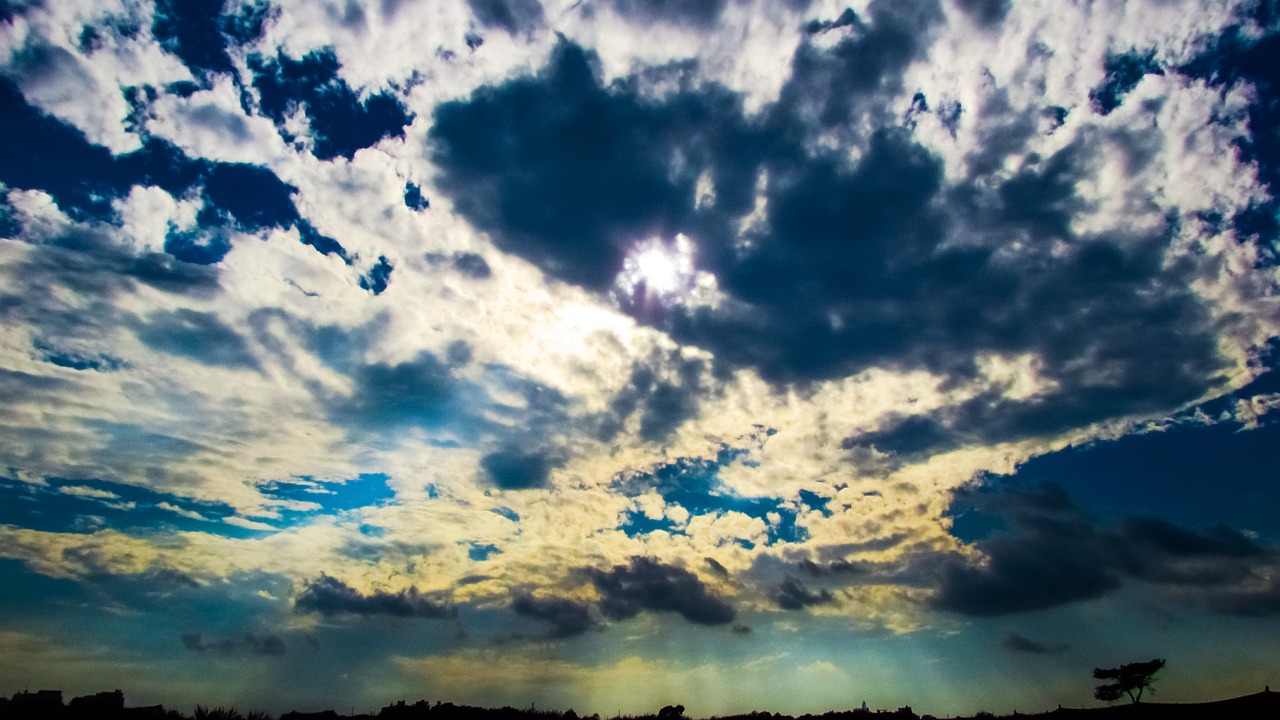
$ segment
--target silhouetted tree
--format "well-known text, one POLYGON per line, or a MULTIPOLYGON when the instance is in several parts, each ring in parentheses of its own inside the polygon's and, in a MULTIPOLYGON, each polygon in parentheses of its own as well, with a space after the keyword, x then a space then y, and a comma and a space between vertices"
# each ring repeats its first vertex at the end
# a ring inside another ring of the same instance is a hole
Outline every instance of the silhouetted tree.
POLYGON ((674 720, 683 717, 685 709, 684 705, 677 705, 673 706, 669 705, 660 709, 658 716, 661 720, 674 720))
POLYGON ((1144 690, 1150 689, 1154 694, 1154 689, 1150 687, 1154 681, 1154 675, 1165 666, 1166 661, 1162 659, 1154 659, 1150 661, 1126 664, 1116 668, 1094 668, 1093 677, 1100 680, 1110 680, 1114 682, 1097 686, 1094 698, 1107 702, 1114 702, 1126 693, 1134 704, 1140 702, 1144 690))

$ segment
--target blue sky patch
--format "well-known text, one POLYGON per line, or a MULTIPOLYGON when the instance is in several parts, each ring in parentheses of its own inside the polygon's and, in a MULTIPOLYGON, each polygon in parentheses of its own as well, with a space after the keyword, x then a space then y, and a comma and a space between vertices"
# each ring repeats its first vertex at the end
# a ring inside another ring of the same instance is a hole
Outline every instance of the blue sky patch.
POLYGON ((481 543, 471 542, 468 551, 468 558, 475 562, 484 562, 492 556, 496 554, 500 554, 501 550, 494 545, 481 543))
POLYGON ((75 218, 112 219, 111 199, 126 195, 133 184, 154 185, 179 196, 197 182, 209 163, 193 160, 165 141, 148 137, 140 150, 116 157, 103 147, 89 143, 82 132, 32 107, 9 78, 0 76, 0 123, 6 130, 0 137, 0 181, 11 187, 44 190, 52 196, 62 210, 75 218), (44 154, 29 153, 32 147, 44 148, 44 154))
POLYGON ((221 261, 231 249, 231 242, 225 233, 219 229, 210 230, 201 228, 182 230, 171 227, 166 235, 164 248, 165 252, 184 262, 203 265, 215 264, 221 261))
POLYGON ((684 534, 683 530, 675 522, 665 517, 654 519, 642 512, 634 510, 626 510, 622 516, 622 520, 617 529, 632 538, 658 531, 662 531, 672 534, 684 534))
POLYGON ((0 523, 47 532, 88 533, 103 529, 111 529, 135 535, 152 535, 180 531, 201 532, 240 538, 261 536, 264 531, 256 531, 227 523, 223 520, 236 514, 234 509, 225 504, 193 500, 136 486, 100 480, 77 480, 50 477, 43 485, 0 477, 0 523))
POLYGON ((269 481, 258 486, 259 491, 266 497, 276 500, 315 503, 319 508, 302 510, 281 508, 282 524, 288 526, 298 524, 310 518, 364 508, 384 505, 394 498, 395 492, 388 484, 389 477, 381 473, 366 473, 345 481, 318 481, 310 477, 300 477, 293 481, 269 481))
POLYGON ((1163 75, 1163 70, 1154 57, 1154 52, 1141 53, 1135 50, 1125 53, 1109 55, 1104 64, 1106 78, 1103 84, 1090 91, 1089 96, 1096 110, 1103 115, 1107 115, 1122 104, 1125 96, 1135 88, 1145 76, 1150 74, 1163 75))
POLYGON ((379 295, 387 288, 394 266, 384 256, 380 256, 377 261, 364 276, 359 279, 359 286, 363 289, 370 291, 374 296, 379 295))
MULTIPOLYGON (((1114 440, 1094 442, 1031 458, 1019 466, 1013 475, 988 475, 983 483, 995 486, 1026 487, 1048 482, 1063 488, 1084 510, 1105 520, 1144 512, 1193 528, 1221 522, 1232 528, 1253 531, 1270 538, 1280 538, 1280 488, 1275 481, 1276 448, 1280 446, 1280 417, 1262 416, 1258 429, 1248 430, 1230 421, 1207 426, 1190 423, 1160 432, 1133 434, 1114 440)), ((1186 419, 1199 409, 1213 417, 1235 404, 1236 399, 1280 390, 1280 372, 1272 369, 1241 390, 1179 414, 1186 419)), ((955 516, 953 534, 965 540, 980 538, 999 526, 998 520, 961 512, 955 516)))
MULTIPOLYGON (((721 468, 736 462, 749 463, 749 449, 722 445, 715 460, 697 457, 684 457, 646 472, 623 473, 614 478, 612 488, 632 498, 653 488, 667 503, 681 506, 693 516, 737 512, 767 521, 767 544, 799 542, 809 537, 807 531, 797 525, 798 510, 783 499, 771 497, 749 497, 736 494, 720 480, 718 473, 721 468), (772 512, 781 518, 777 523, 770 522, 768 517, 772 512)), ((625 514, 619 529, 633 537, 660 529, 670 531, 675 526, 667 520, 653 520, 638 512, 630 511, 625 514)))
POLYGON ((275 121, 286 141, 296 141, 283 129, 285 119, 294 108, 303 108, 308 116, 314 139, 314 154, 318 159, 329 160, 339 157, 351 159, 358 150, 372 146, 386 137, 399 136, 413 118, 392 94, 384 91, 362 98, 338 76, 340 65, 332 48, 312 52, 297 60, 282 54, 274 59, 264 59, 260 56, 250 57, 249 64, 255 75, 253 83, 260 95, 262 111, 275 121))
POLYGON ((79 371, 114 372, 122 369, 125 365, 121 359, 109 355, 85 353, 68 350, 60 350, 42 343, 37 343, 35 348, 44 361, 62 367, 79 371))
POLYGON ((518 523, 520 520, 520 515, 510 508, 504 506, 504 507, 491 508, 491 512, 514 522, 518 523))
POLYGON ((423 196, 420 187, 412 182, 406 182, 403 198, 406 206, 410 209, 419 212, 426 210, 430 207, 429 200, 423 196))

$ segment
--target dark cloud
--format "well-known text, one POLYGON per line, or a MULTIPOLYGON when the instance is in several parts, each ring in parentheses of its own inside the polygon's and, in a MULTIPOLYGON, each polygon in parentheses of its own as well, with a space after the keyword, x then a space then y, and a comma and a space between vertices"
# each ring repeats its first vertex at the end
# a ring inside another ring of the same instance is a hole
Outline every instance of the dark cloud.
POLYGON ((916 457, 922 454, 951 450, 959 444, 955 434, 933 417, 921 415, 907 416, 891 413, 885 421, 882 429, 863 432, 843 440, 843 447, 850 450, 860 447, 874 448, 881 452, 907 457, 916 457))
POLYGON ((1027 638, 1015 632, 1009 632, 1001 643, 1001 647, 1012 652, 1019 653, 1046 655, 1058 654, 1070 649, 1070 644, 1061 644, 1051 645, 1027 638))
POLYGON ((111 347, 106 343, 123 327, 134 326, 139 320, 120 309, 117 299, 146 287, 172 294, 204 299, 216 294, 219 288, 218 274, 215 268, 189 264, 162 253, 134 254, 130 249, 121 247, 113 236, 98 228, 75 227, 9 262, 10 295, 0 296, 0 317, 7 323, 27 323, 40 329, 33 349, 53 360, 76 364, 82 360, 99 363, 100 369, 110 366, 111 347))
POLYGON ((112 253, 104 257, 100 254, 94 258, 102 270, 115 270, 125 278, 135 280, 143 284, 168 293, 198 297, 212 295, 219 287, 217 273, 211 269, 183 262, 166 254, 158 253, 144 253, 137 256, 112 253))
POLYGON ((957 6, 976 23, 983 26, 992 27, 1001 24, 1011 7, 1011 0, 956 0, 957 6))
POLYGON ((246 368, 257 369, 259 365, 243 336, 221 321, 216 315, 187 309, 180 309, 171 311, 154 311, 138 322, 135 331, 139 339, 152 349, 186 358, 209 365, 231 368, 246 368))
POLYGON ((613 284, 628 245, 636 238, 671 231, 675 220, 690 213, 696 175, 669 180, 670 165, 652 149, 670 145, 670 129, 651 122, 642 101, 634 95, 609 92, 599 84, 595 58, 577 46, 561 41, 544 71, 535 78, 517 78, 497 87, 482 88, 465 100, 439 105, 430 137, 434 147, 433 159, 443 172, 439 186, 454 199, 456 210, 491 236, 498 248, 521 255, 551 275, 601 291, 613 284))
POLYGON ((805 31, 811 34, 818 34, 845 27, 852 27, 863 28, 864 24, 858 14, 850 8, 846 8, 835 20, 812 20, 805 25, 805 31))
POLYGON ((779 607, 785 610, 800 610, 810 606, 828 604, 835 600, 830 590, 823 589, 816 591, 811 591, 801 582, 793 578, 787 578, 772 592, 772 597, 779 607))
POLYGON ((843 559, 836 559, 826 563, 819 563, 809 559, 805 559, 798 562, 797 567, 805 573, 813 577, 839 576, 843 575, 852 576, 873 572, 876 567, 876 563, 868 563, 843 559))
MULTIPOLYGON (((927 52, 932 30, 945 18, 936 0, 913 0, 905 3, 876 0, 866 9, 866 18, 843 16, 832 22, 831 28, 844 20, 855 30, 828 49, 808 42, 802 43, 792 59, 792 76, 782 90, 775 112, 792 126, 785 129, 792 133, 815 120, 820 127, 832 128, 864 115, 871 117, 875 126, 882 126, 887 118, 888 100, 903 89, 903 76, 909 65, 927 52)), ((810 28, 821 30, 824 26, 820 23, 810 28)))
MULTIPOLYGON (((1091 210, 1075 189, 1096 170, 1096 158, 1118 154, 1136 173, 1163 143, 1158 133, 1086 129, 1066 147, 1045 158, 1023 152, 1052 109, 977 108, 977 115, 1009 118, 969 162, 970 175, 948 187, 941 159, 917 143, 899 118, 882 114, 901 91, 904 70, 924 53, 942 12, 936 3, 875 3, 835 46, 801 45, 779 103, 748 119, 737 97, 721 88, 684 83, 657 98, 643 93, 645 73, 603 86, 590 54, 564 41, 541 73, 487 88, 438 109, 431 135, 442 188, 472 224, 489 233, 498 247, 526 258, 551 276, 608 294, 626 311, 681 341, 713 351, 717 368, 752 367, 773 383, 800 383, 852 375, 872 366, 925 368, 959 382, 979 373, 973 358, 986 354, 1036 356, 1049 391, 1032 399, 1009 400, 1003 387, 933 414, 890 417, 879 429, 846 440, 855 458, 878 458, 890 467, 948 449, 1049 435, 1122 415, 1168 412, 1224 381, 1213 318, 1190 286, 1199 270, 1192 261, 1166 262, 1166 250, 1178 231, 1176 218, 1147 235, 1083 235, 1075 231, 1078 215, 1091 210), (636 238, 673 236, 680 231, 695 239, 697 267, 714 275, 725 299, 713 307, 649 302, 620 295, 614 282, 636 238), (856 159, 814 148, 808 139, 834 126, 870 128, 848 139, 862 150, 856 159), (766 217, 739 237, 736 224, 753 210, 755 181, 765 174, 766 217), (715 202, 695 207, 693 189, 700 170, 713 180, 715 202), (1004 170, 1011 158, 1025 158, 1011 175, 1004 170)), ((655 381, 641 365, 598 434, 610 438, 630 412, 641 412, 646 386, 655 402, 645 437, 659 439, 689 413, 688 393, 670 380, 655 381)), ((971 4, 969 10, 987 16, 1000 6, 971 4)))
POLYGON ((564 465, 564 459, 558 456, 552 451, 532 451, 510 446, 487 454, 481 458, 480 465, 487 480, 497 487, 504 490, 523 490, 547 487, 552 470, 564 465))
POLYGON ((722 578, 726 578, 730 577, 730 572, 719 562, 713 558, 708 557, 704 559, 707 567, 714 573, 722 578))
POLYGON ((971 615, 997 615, 1035 610, 1102 596, 1120 587, 1120 579, 1113 565, 1111 551, 1098 528, 1080 513, 1061 490, 1055 487, 1044 487, 1033 491, 1003 493, 983 498, 990 510, 1013 524, 1012 530, 996 533, 976 544, 986 558, 982 564, 952 563, 944 567, 937 594, 931 603, 938 608, 971 615))
POLYGON ((20 16, 33 5, 37 4, 38 0, 4 0, 0 2, 0 21, 10 22, 16 17, 20 16))
POLYGON ((595 628, 595 623, 591 617, 588 605, 565 599, 552 597, 541 598, 526 594, 517 596, 512 603, 512 610, 520 616, 533 618, 547 622, 552 626, 550 636, 554 638, 563 638, 576 636, 595 628))
MULTIPOLYGON (((872 448, 908 461, 969 444, 989 444, 1050 435, 1117 416, 1165 412, 1191 401, 1222 381, 1225 364, 1213 335, 1213 322, 1204 306, 1179 283, 1190 278, 1188 268, 1164 268, 1162 235, 1137 239, 1127 250, 1102 239, 1076 239, 1068 258, 1044 274, 1029 272, 1013 283, 1006 277, 992 280, 1018 296, 1024 316, 1005 316, 990 324, 980 320, 969 324, 975 351, 982 343, 1009 350, 1013 344, 1037 351, 1043 374, 1056 382, 1056 389, 1027 400, 1008 400, 1002 387, 929 415, 890 417, 882 428, 850 437, 845 444, 849 449, 872 448), (1107 367, 1107 381, 1099 381, 1100 367, 1107 367)), ((996 306, 982 307, 1002 292, 995 283, 967 299, 957 298, 955 307, 969 303, 970 318, 990 317, 996 306)), ((1050 234, 1060 221, 1042 214, 1032 219, 1050 234)), ((961 366, 952 369, 967 374, 961 366)))
POLYGON ((527 378, 507 366, 477 363, 466 340, 454 340, 443 349, 443 357, 425 350, 412 359, 397 363, 365 363, 367 349, 381 342, 388 331, 385 314, 360 327, 317 326, 275 311, 263 311, 248 320, 253 337, 286 368, 296 367, 300 357, 281 336, 300 338, 302 347, 330 368, 350 378, 350 389, 342 395, 316 383, 308 384, 330 420, 361 441, 389 446, 399 442, 399 430, 425 431, 431 442, 454 446, 464 445, 477 449, 483 457, 476 478, 495 487, 512 490, 546 486, 552 471, 566 463, 570 456, 560 432, 569 427, 568 399, 559 391, 527 378), (465 370, 479 374, 480 378, 457 375, 465 370))
POLYGON ((437 544, 396 541, 387 541, 381 538, 363 536, 358 539, 345 541, 339 551, 345 557, 372 563, 383 562, 393 562, 407 565, 426 555, 432 554, 441 548, 437 544))
POLYGON ((484 26, 503 30, 512 35, 529 32, 542 27, 545 21, 543 9, 539 0, 466 0, 474 16, 484 26))
POLYGON ((301 610, 315 612, 328 616, 347 615, 386 615, 400 617, 448 618, 456 616, 456 608, 442 598, 421 593, 414 588, 393 593, 378 590, 365 595, 335 578, 322 574, 319 578, 308 583, 295 599, 295 607, 301 610))
POLYGON ((1159 518, 1146 516, 1123 519, 1109 534, 1119 549, 1118 561, 1126 572, 1139 579, 1169 585, 1208 586, 1226 586, 1248 580, 1253 574, 1258 560, 1264 559, 1268 553, 1252 539, 1239 532, 1223 526, 1212 527, 1199 532, 1180 527, 1159 518))
POLYGON ((1263 617, 1280 615, 1280 580, 1277 579, 1280 568, 1273 568, 1269 578, 1258 581, 1251 586, 1237 588, 1214 594, 1208 601, 1210 609, 1223 614, 1242 617, 1263 617))
POLYGON ((612 440, 623 430, 629 418, 634 415, 639 417, 639 436, 646 441, 655 442, 664 440, 685 421, 696 414, 699 401, 711 384, 708 364, 705 360, 683 357, 678 352, 665 355, 656 355, 647 361, 635 361, 632 366, 630 380, 611 401, 608 413, 600 417, 596 435, 603 440, 612 440))
POLYGON ((458 340, 449 344, 445 353, 447 364, 451 367, 463 367, 470 363, 472 359, 472 348, 466 341, 458 340))
POLYGON ((425 260, 434 265, 449 263, 454 270, 468 277, 478 280, 484 280, 492 277, 492 270, 488 263, 482 255, 470 252, 457 252, 449 256, 438 253, 429 253, 424 256, 425 260))
POLYGON ((956 494, 959 503, 988 518, 989 529, 975 543, 984 560, 975 565, 954 555, 943 559, 937 570, 937 593, 932 602, 935 607, 970 615, 999 615, 1040 609, 1101 597, 1118 589, 1124 579, 1138 580, 1206 602, 1210 608, 1229 613, 1229 608, 1266 607, 1267 590, 1259 590, 1276 562, 1275 554, 1239 532, 1220 526, 1197 532, 1158 519, 1149 517, 1125 518, 1109 526, 1100 525, 1084 515, 1058 486, 1042 485, 1034 489, 966 490, 956 494))
POLYGON ((474 279, 488 279, 491 275, 491 270, 488 264, 482 256, 474 253, 456 253, 452 259, 452 264, 455 270, 474 279))
POLYGON ((266 656, 284 656, 287 652, 287 645, 281 636, 273 634, 262 635, 250 633, 242 637, 217 640, 206 639, 202 633, 186 633, 181 636, 182 643, 189 650, 196 652, 213 652, 223 654, 235 654, 248 653, 266 656))
POLYGON ((454 379, 448 365, 440 361, 434 354, 423 352, 414 360, 392 365, 380 363, 359 366, 351 372, 354 386, 351 396, 332 401, 332 412, 335 418, 356 428, 383 428, 396 425, 438 426, 450 418, 449 411, 461 385, 454 379))
POLYGON ((643 611, 656 612, 674 612, 694 624, 717 625, 731 623, 736 615, 733 607, 722 598, 710 594, 697 576, 685 569, 664 564, 652 558, 636 556, 626 565, 617 565, 609 570, 587 569, 583 571, 601 596, 600 609, 606 617, 615 620, 627 620, 643 611))
POLYGON ((715 23, 727 4, 727 0, 610 0, 617 13, 630 20, 646 24, 657 23, 683 24, 704 27, 715 23))

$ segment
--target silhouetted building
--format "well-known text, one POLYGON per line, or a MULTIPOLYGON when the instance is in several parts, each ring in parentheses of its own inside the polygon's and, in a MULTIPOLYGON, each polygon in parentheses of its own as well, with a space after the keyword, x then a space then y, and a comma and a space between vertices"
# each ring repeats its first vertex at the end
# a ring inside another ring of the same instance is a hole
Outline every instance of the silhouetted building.
POLYGON ((280 720, 337 720, 339 716, 336 711, 330 710, 312 713, 290 712, 286 713, 280 717, 280 720))
POLYGON ((60 714, 64 707, 61 690, 40 690, 34 693, 28 692, 21 692, 14 695, 9 705, 9 709, 14 713, 25 714, 48 713, 55 715, 60 714))
POLYGON ((430 702, 426 700, 420 700, 412 704, 407 704, 402 700, 394 704, 383 707, 377 716, 386 720, 415 720, 427 717, 431 710, 430 702))
POLYGON ((93 717, 112 717, 120 714, 124 708, 124 693, 118 689, 113 692, 102 692, 91 695, 76 697, 72 699, 69 706, 72 713, 78 716, 93 717))

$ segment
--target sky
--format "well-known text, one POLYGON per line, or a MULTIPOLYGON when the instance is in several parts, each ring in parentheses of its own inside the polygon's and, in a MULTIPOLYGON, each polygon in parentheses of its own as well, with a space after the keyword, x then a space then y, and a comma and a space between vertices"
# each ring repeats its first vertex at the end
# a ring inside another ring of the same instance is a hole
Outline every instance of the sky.
POLYGON ((399 699, 633 714, 682 703, 691 715, 911 706, 934 715, 1093 706, 1091 669, 1166 657, 1156 700, 1209 701, 1280 684, 1280 7, 1270 1, 1057 0, 3 0, 0 20, 0 694, 54 687, 72 696, 121 687, 130 703, 273 710, 375 709, 399 699))

